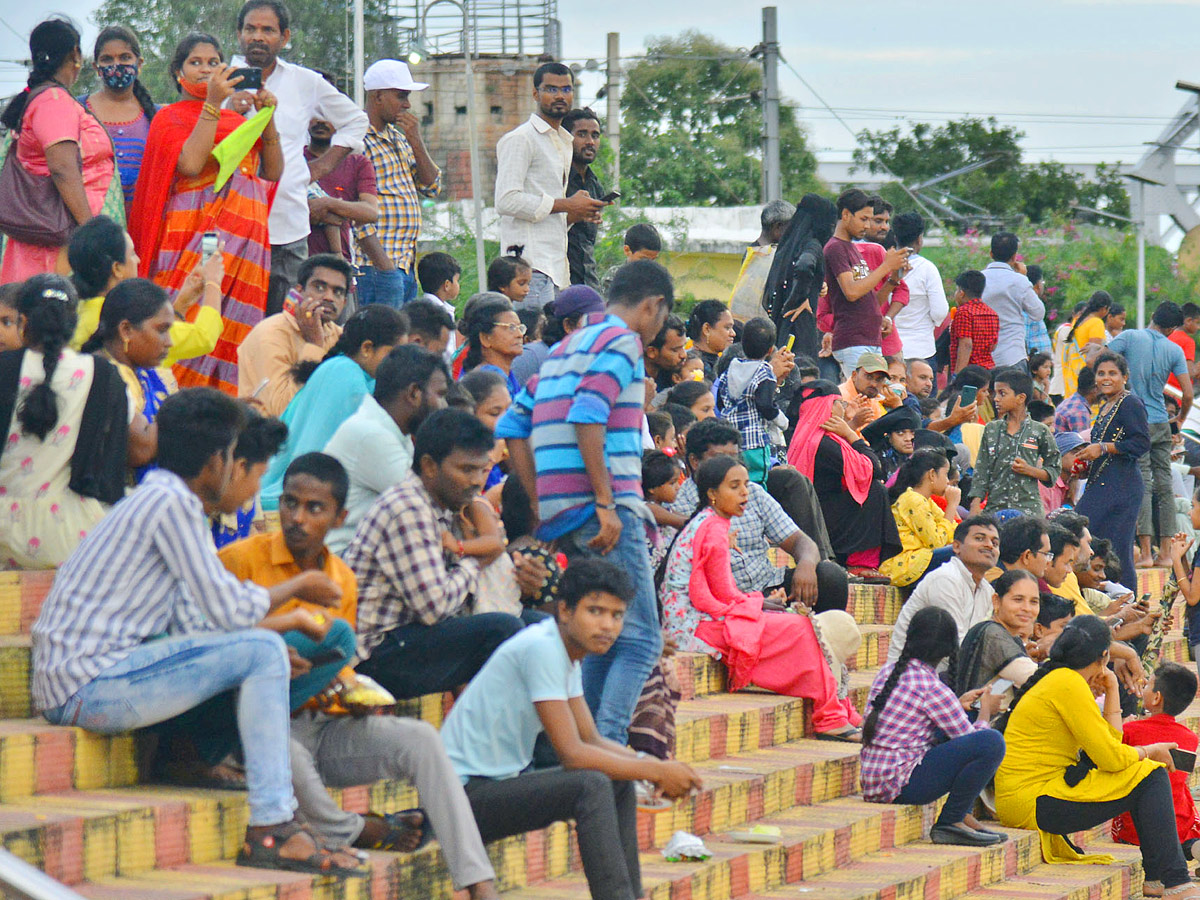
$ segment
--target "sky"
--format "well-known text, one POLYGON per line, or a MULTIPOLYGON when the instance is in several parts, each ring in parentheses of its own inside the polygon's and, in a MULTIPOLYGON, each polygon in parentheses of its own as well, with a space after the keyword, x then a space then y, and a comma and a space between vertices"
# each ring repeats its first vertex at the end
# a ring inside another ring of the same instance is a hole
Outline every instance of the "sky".
MULTIPOLYGON (((854 146, 853 132, 915 121, 942 122, 968 114, 994 117, 1025 132, 1026 159, 1055 159, 1065 162, 1136 161, 1189 96, 1173 88, 1177 79, 1200 81, 1195 45, 1200 31, 1200 0, 1012 0, 1004 4, 935 0, 906 3, 860 0, 852 6, 830 0, 784 0, 778 3, 782 55, 808 86, 786 66, 781 68, 781 88, 786 101, 794 103, 819 158, 848 160, 854 146), (844 126, 825 107, 825 102, 843 117, 844 126)), ((755 3, 734 14, 729 0, 557 0, 567 61, 604 58, 607 31, 620 31, 623 57, 642 54, 648 37, 692 28, 715 35, 732 46, 749 48, 761 40, 761 8, 755 3)), ((23 85, 24 70, 13 61, 27 56, 27 32, 48 12, 65 12, 85 26, 85 47, 97 30, 87 21, 96 0, 52 0, 48 5, 0 3, 0 95, 7 95, 23 85)), ((584 79, 581 99, 592 103, 600 78, 584 79)))

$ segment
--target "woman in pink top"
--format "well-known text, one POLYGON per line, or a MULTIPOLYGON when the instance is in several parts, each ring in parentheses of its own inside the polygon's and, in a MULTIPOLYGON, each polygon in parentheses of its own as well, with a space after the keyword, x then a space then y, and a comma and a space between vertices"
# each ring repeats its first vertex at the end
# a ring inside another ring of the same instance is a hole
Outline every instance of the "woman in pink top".
MULTIPOLYGON (((51 18, 36 26, 29 37, 32 66, 27 89, 12 99, 0 117, 0 121, 17 136, 8 151, 15 149, 17 163, 32 175, 51 176, 65 207, 80 225, 102 210, 115 172, 113 145, 102 125, 69 93, 83 66, 79 31, 68 21, 51 18), (31 101, 31 91, 41 88, 31 101)), ((66 272, 65 246, 41 246, 8 239, 0 272, 0 282, 21 281, 39 273, 66 272)))

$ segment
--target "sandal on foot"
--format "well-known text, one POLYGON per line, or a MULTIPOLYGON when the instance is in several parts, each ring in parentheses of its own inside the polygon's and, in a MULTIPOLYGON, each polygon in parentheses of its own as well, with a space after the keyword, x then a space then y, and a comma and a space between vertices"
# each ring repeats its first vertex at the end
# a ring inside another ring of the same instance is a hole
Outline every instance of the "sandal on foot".
POLYGON ((818 732, 813 735, 815 740, 850 743, 862 744, 862 729, 858 727, 852 727, 841 731, 831 732, 818 732))
POLYGON ((368 813, 363 817, 383 822, 389 828, 382 838, 372 843, 364 843, 361 838, 354 845, 366 849, 399 852, 416 852, 426 845, 433 835, 425 811, 420 808, 413 808, 386 815, 368 813), (411 848, 401 846, 414 832, 420 836, 417 844, 411 848), (419 819, 415 824, 413 819, 419 819))
POLYGON ((891 585, 891 578, 880 573, 878 569, 870 567, 852 567, 847 568, 849 580, 854 583, 885 585, 891 585))
POLYGON ((243 846, 236 857, 236 864, 242 866, 339 877, 368 877, 371 872, 360 863, 350 866, 340 865, 337 860, 338 852, 327 849, 303 826, 293 819, 252 836, 248 827, 243 846), (306 858, 289 858, 281 855, 282 848, 293 836, 304 833, 313 844, 314 851, 306 858))

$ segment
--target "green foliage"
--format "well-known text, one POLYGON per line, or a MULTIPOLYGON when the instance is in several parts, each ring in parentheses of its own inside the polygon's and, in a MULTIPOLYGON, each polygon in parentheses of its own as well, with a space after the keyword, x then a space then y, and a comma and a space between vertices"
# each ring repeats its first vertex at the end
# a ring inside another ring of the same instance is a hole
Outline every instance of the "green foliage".
MULTIPOLYGON (((167 71, 172 53, 181 39, 192 30, 210 33, 220 41, 227 59, 237 52, 236 20, 242 0, 105 0, 91 17, 96 25, 119 23, 129 26, 140 38, 145 62, 140 78, 158 103, 172 102, 179 97, 167 71)), ((282 55, 289 61, 330 72, 344 90, 348 88, 351 65, 350 4, 345 0, 324 3, 319 0, 288 0, 292 34, 290 46, 282 55)), ((387 15, 387 0, 364 0, 366 59, 394 55, 400 39, 394 20, 387 15)))
MULTIPOLYGON (((1130 328, 1136 326, 1136 238, 1132 234, 1059 222, 1047 228, 1027 228, 1018 232, 1021 240, 1020 260, 1043 267, 1046 285, 1047 324, 1051 331, 1069 315, 1076 303, 1087 300, 1095 290, 1106 290, 1127 309, 1130 328)), ((1146 246, 1146 292, 1147 322, 1159 301, 1170 300, 1180 304, 1192 300, 1200 286, 1200 277, 1180 270, 1174 256, 1162 248, 1146 246)), ((970 230, 966 235, 953 237, 943 246, 927 246, 921 253, 938 266, 949 297, 954 293, 953 279, 965 269, 984 269, 989 261, 990 238, 970 230)))
MULTIPOLYGON (((642 206, 741 205, 758 203, 761 193, 761 106, 748 96, 762 91, 761 69, 758 61, 739 57, 732 48, 707 35, 688 30, 677 37, 652 38, 645 58, 628 67, 622 93, 621 189, 626 202, 642 206)), ((791 106, 780 104, 780 157, 783 164, 783 195, 793 198, 818 187, 816 163, 791 106)))
MULTIPOLYGON (((928 188, 930 194, 970 218, 986 213, 1014 223, 1024 220, 1038 225, 1065 214, 1075 204, 1097 208, 1119 216, 1129 216, 1129 198, 1115 167, 1101 166, 1093 182, 1055 162, 1023 163, 1019 142, 1024 133, 1014 128, 999 126, 995 119, 967 118, 940 126, 914 122, 906 135, 899 127, 874 132, 867 130, 858 135, 861 146, 854 153, 855 165, 874 173, 889 171, 909 187, 978 161, 992 159, 987 165, 928 188)), ((897 212, 916 209, 914 201, 896 184, 888 184, 882 192, 897 208, 897 212)))

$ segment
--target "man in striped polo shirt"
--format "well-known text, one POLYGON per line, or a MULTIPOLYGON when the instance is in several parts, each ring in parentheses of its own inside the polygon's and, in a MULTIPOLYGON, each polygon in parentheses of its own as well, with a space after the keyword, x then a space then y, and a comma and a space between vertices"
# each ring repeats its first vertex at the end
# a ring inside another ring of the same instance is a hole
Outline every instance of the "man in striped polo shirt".
POLYGON ((559 540, 569 557, 603 555, 623 568, 632 578, 636 593, 628 608, 622 633, 606 654, 588 657, 583 666, 584 693, 601 735, 622 745, 642 687, 661 653, 662 641, 644 524, 651 521, 641 490, 642 429, 645 373, 643 348, 659 333, 673 305, 673 286, 667 270, 653 261, 635 261, 621 268, 611 283, 605 314, 586 317, 585 324, 558 344, 497 425, 496 436, 507 440, 511 465, 531 498, 540 524, 536 535, 543 540, 559 540))

